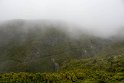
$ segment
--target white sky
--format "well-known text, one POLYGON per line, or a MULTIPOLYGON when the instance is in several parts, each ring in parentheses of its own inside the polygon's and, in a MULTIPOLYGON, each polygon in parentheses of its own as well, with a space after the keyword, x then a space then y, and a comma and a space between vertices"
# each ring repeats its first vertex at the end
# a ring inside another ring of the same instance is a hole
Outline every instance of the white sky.
POLYGON ((119 28, 123 26, 124 26, 124 0, 0 0, 0 21, 6 20, 17 19, 37 19, 58 20, 73 23, 77 24, 78 25, 85 26, 83 27, 92 31, 96 31, 100 34, 107 35, 105 34, 113 33, 119 28))

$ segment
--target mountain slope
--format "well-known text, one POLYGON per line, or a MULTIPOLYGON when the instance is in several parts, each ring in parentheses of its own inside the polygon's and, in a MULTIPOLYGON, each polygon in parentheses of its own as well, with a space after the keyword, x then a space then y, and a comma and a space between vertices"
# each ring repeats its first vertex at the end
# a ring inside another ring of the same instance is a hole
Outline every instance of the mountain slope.
POLYGON ((101 51, 103 54, 104 49, 109 48, 109 44, 110 46, 113 44, 112 41, 100 38, 86 34, 82 33, 77 37, 79 38, 74 38, 68 35, 69 34, 71 34, 64 30, 66 26, 67 28, 66 24, 65 27, 58 24, 59 25, 52 23, 54 24, 47 22, 49 23, 39 22, 31 22, 20 20, 13 20, 15 21, 11 21, 0 26, 0 44, 1 42, 0 49, 0 72, 40 72, 55 71, 59 69, 61 67, 62 63, 67 61, 71 59, 76 59, 94 56, 100 53, 101 51))

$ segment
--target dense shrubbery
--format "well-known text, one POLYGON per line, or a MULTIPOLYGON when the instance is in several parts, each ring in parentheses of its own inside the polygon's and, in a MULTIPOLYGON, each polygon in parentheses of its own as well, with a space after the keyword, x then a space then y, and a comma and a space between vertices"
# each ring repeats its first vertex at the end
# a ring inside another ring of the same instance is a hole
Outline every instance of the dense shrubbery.
POLYGON ((57 83, 61 82, 62 83, 67 83, 78 82, 76 83, 85 82, 83 83, 87 82, 85 83, 89 82, 87 83, 96 82, 100 83, 113 82, 111 83, 116 82, 114 83, 120 82, 124 82, 124 76, 123 78, 124 74, 122 72, 118 73, 120 72, 116 73, 112 73, 103 71, 99 71, 83 70, 72 70, 74 71, 70 71, 55 73, 11 73, 1 74, 0 77, 0 82, 14 82, 29 83, 33 82, 34 83, 40 83, 38 82, 45 83, 53 83, 53 82, 57 83))
POLYGON ((102 58, 94 60, 93 58, 90 59, 74 60, 69 61, 68 64, 64 64, 64 65, 60 71, 52 73, 29 73, 25 72, 15 73, 6 73, 0 74, 0 82, 20 83, 73 83, 71 82, 78 83, 123 83, 124 81, 124 70, 123 66, 124 56, 120 56, 116 57, 113 56, 113 62, 111 65, 111 61, 106 62, 109 59, 102 58), (110 62, 110 64, 108 63, 110 62), (106 63, 107 62, 107 65, 106 63))

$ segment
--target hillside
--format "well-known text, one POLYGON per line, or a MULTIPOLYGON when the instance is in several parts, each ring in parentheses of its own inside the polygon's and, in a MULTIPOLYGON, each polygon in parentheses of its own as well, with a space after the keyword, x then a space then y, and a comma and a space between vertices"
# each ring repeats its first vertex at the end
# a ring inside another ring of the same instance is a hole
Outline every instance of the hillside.
POLYGON ((56 23, 39 21, 33 22, 35 21, 15 20, 1 24, 0 27, 0 77, 0 81, 12 81, 12 83, 16 81, 19 82, 24 82, 28 83, 31 82, 35 82, 54 83, 52 82, 61 83, 70 83, 74 82, 81 83, 97 83, 95 82, 102 83, 111 82, 111 83, 115 82, 116 83, 123 83, 124 81, 124 76, 123 78, 124 72, 124 41, 117 38, 117 36, 107 39, 98 37, 84 33, 79 32, 78 34, 69 33, 69 31, 65 29, 69 27, 67 25, 63 25, 60 23, 56 23))
POLYGON ((15 21, 11 21, 2 25, 1 24, 0 33, 0 44, 1 42, 0 49, 0 72, 18 72, 22 71, 35 72, 54 71, 55 71, 55 64, 61 66, 61 63, 67 60, 75 58, 79 58, 92 56, 96 55, 99 51, 101 51, 110 43, 109 40, 102 39, 94 36, 89 36, 91 35, 81 33, 79 37, 78 38, 74 38, 68 35, 68 32, 64 31, 65 30, 59 27, 63 27, 62 26, 58 24, 54 25, 53 23, 53 25, 48 22, 49 23, 38 22, 40 23, 34 23, 21 20, 13 20, 15 21))

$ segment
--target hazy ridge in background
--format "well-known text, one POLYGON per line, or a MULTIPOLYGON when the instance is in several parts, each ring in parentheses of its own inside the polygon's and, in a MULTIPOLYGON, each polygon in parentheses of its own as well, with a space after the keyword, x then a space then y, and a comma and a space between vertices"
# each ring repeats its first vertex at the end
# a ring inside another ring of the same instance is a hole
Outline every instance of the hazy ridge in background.
MULTIPOLYGON (((88 32, 97 36, 106 37, 104 38, 109 37, 118 34, 118 32, 122 31, 124 27, 124 4, 123 0, 76 0, 78 1, 72 0, 61 0, 63 1, 57 0, 51 0, 53 1, 45 0, 1 0, 0 3, 0 20, 1 22, 14 19, 18 19, 35 20, 42 20, 53 21, 58 22, 58 21, 66 23, 72 28, 71 30, 75 31, 76 29, 83 32, 83 31, 87 33, 88 32)), ((121 32, 122 37, 123 36, 123 32, 121 32)), ((67 29, 66 27, 65 31, 67 29)), ((77 33, 79 32, 74 32, 77 33)))

